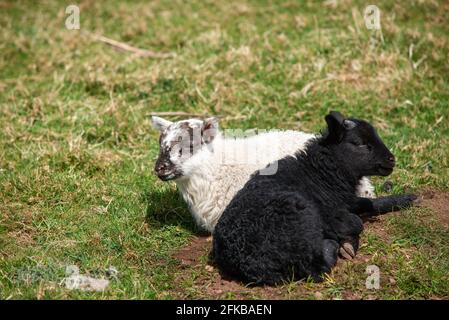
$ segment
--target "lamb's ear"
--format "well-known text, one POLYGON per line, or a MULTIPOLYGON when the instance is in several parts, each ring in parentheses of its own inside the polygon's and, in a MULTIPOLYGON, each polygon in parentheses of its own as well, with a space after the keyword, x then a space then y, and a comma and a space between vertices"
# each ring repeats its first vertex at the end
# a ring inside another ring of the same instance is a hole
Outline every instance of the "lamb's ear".
POLYGON ((218 120, 217 118, 213 117, 212 118, 208 118, 204 120, 202 128, 202 136, 203 142, 207 144, 208 143, 212 142, 214 139, 218 134, 219 127, 218 120))
POLYGON ((357 124, 354 121, 346 119, 346 120, 343 121, 343 125, 346 130, 350 130, 356 127, 357 124))
POLYGON ((336 111, 331 111, 325 118, 328 128, 327 132, 326 141, 329 143, 339 143, 343 135, 345 128, 344 124, 345 120, 344 116, 340 113, 336 111))
POLYGON ((157 129, 162 132, 164 130, 170 125, 172 124, 172 122, 156 116, 152 116, 152 124, 155 129, 157 129))

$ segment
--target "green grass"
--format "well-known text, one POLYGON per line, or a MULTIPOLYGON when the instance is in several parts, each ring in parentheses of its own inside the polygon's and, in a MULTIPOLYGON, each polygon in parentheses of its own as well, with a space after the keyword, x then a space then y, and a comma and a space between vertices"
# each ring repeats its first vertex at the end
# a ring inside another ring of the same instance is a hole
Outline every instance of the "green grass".
MULTIPOLYGON (((432 189, 449 192, 449 8, 446 1, 375 2, 381 11, 383 44, 378 33, 365 29, 363 18, 364 1, 313 2, 291 1, 162 1, 79 1, 81 12, 81 32, 64 27, 66 1, 0 1, 0 229, 0 298, 100 298, 151 299, 181 297, 212 297, 195 281, 204 271, 181 269, 173 254, 198 233, 184 203, 177 194, 174 185, 157 181, 152 171, 158 148, 158 134, 151 128, 148 113, 158 111, 180 111, 221 116, 223 128, 285 128, 316 131, 323 127, 323 116, 331 109, 372 121, 399 161, 391 178, 396 192, 432 189), (120 274, 103 294, 67 290, 61 284, 67 265, 77 265, 83 273, 101 272, 110 266, 116 267, 120 274), (86 30, 143 48, 176 54, 175 58, 164 60, 140 58, 113 49, 88 37, 86 30), (409 56, 410 44, 414 44, 412 61, 421 63, 413 69, 409 56), (190 273, 181 283, 178 279, 183 272, 190 273)), ((345 298, 348 291, 360 298, 444 298, 449 296, 448 276, 449 246, 447 227, 435 221, 434 211, 423 208, 385 217, 378 224, 385 226, 388 237, 382 237, 368 226, 360 254, 369 260, 365 263, 345 263, 324 284, 292 283, 279 288, 278 298, 315 298, 318 290, 324 298, 345 298), (385 281, 378 291, 364 289, 366 264, 378 264, 385 281)), ((246 298, 264 297, 264 291, 244 288, 246 298)), ((238 292, 223 292, 217 296, 225 298, 239 297, 238 292)), ((374 178, 379 192, 384 179, 374 178)))

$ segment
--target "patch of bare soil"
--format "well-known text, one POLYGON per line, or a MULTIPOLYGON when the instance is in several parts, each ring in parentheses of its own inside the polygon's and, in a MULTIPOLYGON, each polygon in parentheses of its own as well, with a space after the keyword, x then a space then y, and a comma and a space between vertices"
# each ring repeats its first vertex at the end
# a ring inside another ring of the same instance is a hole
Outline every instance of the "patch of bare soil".
MULTIPOLYGON (((244 299, 256 298, 272 300, 281 299, 303 299, 307 298, 320 299, 326 299, 320 291, 323 289, 322 284, 306 285, 298 285, 291 289, 288 285, 272 287, 271 286, 255 287, 249 287, 237 281, 228 278, 224 275, 220 273, 210 260, 209 255, 212 244, 211 238, 203 237, 195 237, 192 242, 174 254, 173 257, 180 261, 180 266, 176 273, 176 288, 172 293, 176 298, 183 299, 221 299, 225 298, 244 299)), ((363 254, 359 252, 355 258, 351 260, 338 259, 337 265, 334 268, 332 276, 336 279, 344 277, 349 265, 366 265, 371 258, 367 255, 363 254)), ((343 294, 343 299, 354 300, 360 299, 363 297, 357 293, 347 289, 343 294)))
POLYGON ((421 206, 431 209, 438 219, 445 227, 449 227, 449 194, 438 190, 428 189, 422 193, 422 201, 421 206))
POLYGON ((186 291, 183 284, 189 282, 193 279, 193 285, 198 291, 194 293, 194 298, 200 298, 217 299, 229 296, 238 299, 242 299, 256 297, 267 299, 279 299, 283 297, 281 287, 248 287, 236 281, 228 279, 219 273, 216 267, 215 268, 209 258, 209 254, 212 246, 212 237, 195 237, 188 245, 182 248, 172 256, 180 261, 180 272, 177 273, 177 288, 175 294, 180 298, 187 298, 191 297, 186 291), (204 264, 204 260, 208 260, 207 264, 204 264))
MULTIPOLYGON (((418 194, 421 200, 421 201, 417 206, 430 209, 435 216, 444 226, 449 227, 449 193, 444 192, 434 189, 426 189, 418 194)), ((401 213, 398 211, 379 216, 370 218, 364 220, 364 226, 365 230, 371 231, 383 240, 388 240, 390 236, 387 231, 384 221, 391 215, 398 215, 401 213)))
POLYGON ((181 262, 181 268, 191 267, 195 267, 201 264, 200 258, 209 252, 211 247, 212 241, 212 237, 195 237, 188 245, 182 248, 172 256, 177 259, 181 262))
MULTIPOLYGON (((212 237, 195 237, 189 244, 175 253, 173 257, 180 261, 180 266, 176 271, 176 288, 173 294, 178 298, 184 299, 193 298, 218 299, 229 297, 238 299, 257 298, 267 299, 310 298, 320 299, 324 298, 320 291, 321 285, 317 284, 312 287, 305 285, 296 286, 291 293, 288 285, 275 287, 248 287, 239 282, 227 278, 218 272, 217 268, 213 266, 209 256, 212 245, 212 237)), ((420 195, 422 199, 421 206, 431 209, 437 217, 445 226, 449 226, 449 194, 434 190, 425 190, 420 195)), ((347 277, 346 273, 353 269, 350 265, 355 266, 367 265, 372 257, 359 251, 354 259, 350 260, 339 259, 332 275, 337 282, 340 277, 347 277)), ((365 230, 376 235, 386 243, 392 241, 385 224, 386 216, 379 216, 364 220, 365 230)), ((358 292, 347 289, 342 292, 342 298, 351 300, 356 299, 370 299, 370 296, 363 296, 358 292)), ((400 214, 399 211, 388 215, 400 214)), ((360 244, 363 246, 363 235, 360 244)))
MULTIPOLYGON (((385 219, 388 218, 384 215, 380 215, 382 216, 373 217, 364 221, 364 232, 369 231, 373 233, 378 237, 384 241, 388 241, 390 238, 390 236, 386 228, 385 223, 385 219)), ((390 215, 399 214, 399 212, 394 212, 387 214, 390 215)), ((363 243, 359 244, 363 246, 363 243)))

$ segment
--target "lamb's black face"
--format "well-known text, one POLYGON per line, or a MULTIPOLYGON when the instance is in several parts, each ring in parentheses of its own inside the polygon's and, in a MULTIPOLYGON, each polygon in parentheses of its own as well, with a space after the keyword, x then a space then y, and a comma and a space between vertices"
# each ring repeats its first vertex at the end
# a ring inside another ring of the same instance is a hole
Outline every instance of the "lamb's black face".
POLYGON ((362 120, 350 119, 350 121, 356 124, 354 128, 347 130, 341 143, 341 147, 344 153, 348 156, 347 160, 352 162, 361 171, 363 176, 377 175, 384 176, 391 174, 395 165, 395 160, 394 156, 385 145, 378 135, 375 129, 368 123, 362 120))
POLYGON ((351 170, 356 172, 359 176, 372 176, 374 175, 387 176, 391 174, 395 165, 395 158, 383 142, 372 125, 363 120, 353 119, 346 119, 340 114, 336 112, 331 112, 326 118, 328 125, 327 141, 329 142, 340 161, 344 162, 351 170))

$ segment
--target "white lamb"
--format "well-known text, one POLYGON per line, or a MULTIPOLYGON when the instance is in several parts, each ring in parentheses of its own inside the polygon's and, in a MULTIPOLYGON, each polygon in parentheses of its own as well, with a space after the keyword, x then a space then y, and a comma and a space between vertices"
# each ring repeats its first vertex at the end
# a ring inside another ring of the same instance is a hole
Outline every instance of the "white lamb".
MULTIPOLYGON (((266 174, 275 174, 277 166, 276 161, 288 155, 293 155, 296 151, 305 149, 305 143, 315 135, 297 131, 273 131, 242 138, 228 137, 227 132, 223 135, 218 129, 218 121, 215 117, 204 120, 195 119, 173 122, 154 116, 152 118, 153 126, 160 131, 160 152, 155 167, 156 173, 161 180, 174 180, 198 225, 211 233, 222 213, 235 194, 242 188, 256 170, 261 170, 266 174)), ((359 196, 374 197, 374 189, 367 177, 360 180, 357 192, 359 196)))

